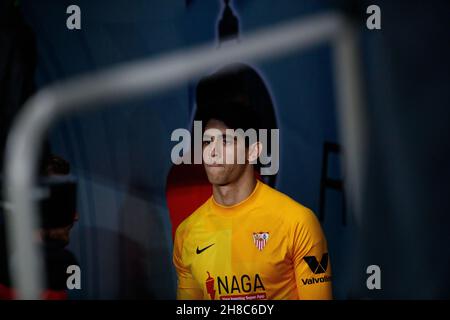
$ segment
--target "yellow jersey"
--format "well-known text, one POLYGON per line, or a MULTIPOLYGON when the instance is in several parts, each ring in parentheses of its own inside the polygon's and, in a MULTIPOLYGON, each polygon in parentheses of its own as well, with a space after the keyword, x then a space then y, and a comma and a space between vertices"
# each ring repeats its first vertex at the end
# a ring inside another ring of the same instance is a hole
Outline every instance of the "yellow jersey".
POLYGON ((217 203, 212 196, 200 207, 179 225, 175 234, 173 260, 177 273, 178 280, 177 299, 248 300, 273 299, 332 299, 331 272, 326 240, 318 220, 313 212, 282 193, 257 180, 256 187, 246 199, 232 206, 223 206, 217 203))

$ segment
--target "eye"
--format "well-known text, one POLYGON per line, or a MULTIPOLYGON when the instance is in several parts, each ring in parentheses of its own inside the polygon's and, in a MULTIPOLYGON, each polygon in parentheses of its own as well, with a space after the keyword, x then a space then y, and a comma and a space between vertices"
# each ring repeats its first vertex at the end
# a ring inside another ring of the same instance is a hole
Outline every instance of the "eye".
POLYGON ((233 139, 231 138, 224 138, 222 142, 223 142, 223 145, 232 145, 233 141, 233 139))
POLYGON ((212 142, 210 141, 203 141, 203 146, 206 146, 210 144, 212 142))

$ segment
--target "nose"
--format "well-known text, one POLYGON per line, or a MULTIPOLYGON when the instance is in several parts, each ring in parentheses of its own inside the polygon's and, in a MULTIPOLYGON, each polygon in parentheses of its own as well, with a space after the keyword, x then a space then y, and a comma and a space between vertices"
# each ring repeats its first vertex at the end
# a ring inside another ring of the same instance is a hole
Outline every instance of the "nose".
POLYGON ((216 143, 215 141, 211 141, 209 145, 206 146, 206 151, 205 149, 204 156, 206 157, 205 161, 207 161, 207 163, 211 162, 206 160, 211 160, 217 157, 217 150, 216 143))
POLYGON ((79 220, 79 216, 78 212, 75 212, 74 218, 74 222, 77 222, 79 220))
POLYGON ((217 142, 215 141, 211 143, 211 149, 209 154, 211 158, 213 158, 217 156, 217 148, 216 144, 217 142))

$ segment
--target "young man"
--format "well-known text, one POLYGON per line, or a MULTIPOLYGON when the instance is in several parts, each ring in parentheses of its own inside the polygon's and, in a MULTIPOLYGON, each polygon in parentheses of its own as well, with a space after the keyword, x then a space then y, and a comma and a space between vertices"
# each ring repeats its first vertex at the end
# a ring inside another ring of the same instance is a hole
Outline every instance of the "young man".
POLYGON ((213 195, 200 207, 178 226, 176 233, 173 258, 178 278, 177 299, 332 299, 331 272, 326 241, 320 225, 313 212, 290 198, 256 179, 254 170, 257 165, 252 164, 260 155, 262 147, 261 142, 248 143, 243 135, 230 136, 226 129, 261 129, 255 98, 261 96, 260 92, 252 90, 255 81, 263 83, 254 70, 246 66, 237 65, 220 70, 200 82, 197 91, 197 119, 203 122, 206 140, 203 145, 203 160, 208 179, 213 187, 213 195), (245 163, 237 162, 238 150, 245 150, 245 163))

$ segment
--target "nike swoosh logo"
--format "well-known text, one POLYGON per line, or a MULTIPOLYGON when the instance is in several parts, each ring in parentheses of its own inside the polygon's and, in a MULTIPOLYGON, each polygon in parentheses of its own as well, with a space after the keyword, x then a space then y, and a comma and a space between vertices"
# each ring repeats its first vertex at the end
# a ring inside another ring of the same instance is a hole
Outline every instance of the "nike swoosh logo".
POLYGON ((214 243, 202 249, 199 249, 197 246, 196 253, 198 254, 202 253, 204 251, 214 245, 214 243))

